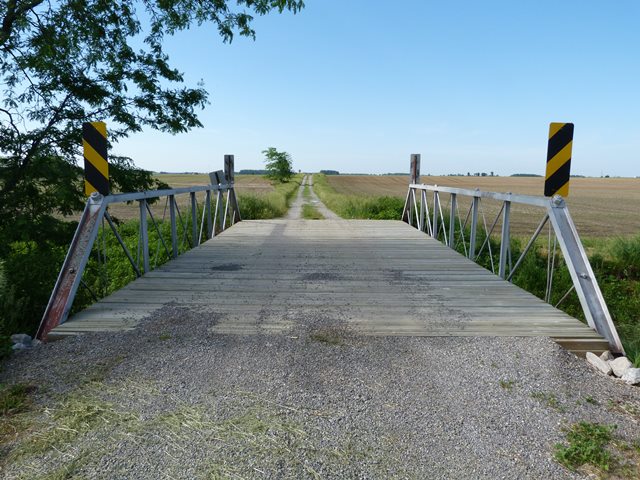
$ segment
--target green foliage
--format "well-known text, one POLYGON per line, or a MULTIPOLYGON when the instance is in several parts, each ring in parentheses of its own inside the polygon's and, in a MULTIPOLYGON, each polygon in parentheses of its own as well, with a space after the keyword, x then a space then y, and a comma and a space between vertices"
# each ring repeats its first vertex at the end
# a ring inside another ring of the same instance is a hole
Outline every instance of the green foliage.
POLYGON ((583 465, 588 464, 592 465, 606 472, 612 467, 613 458, 610 452, 605 449, 612 439, 612 432, 615 430, 616 426, 601 425, 596 423, 579 422, 571 426, 567 433, 567 439, 568 445, 562 444, 557 444, 555 448, 555 457, 557 461, 573 471, 583 465))
POLYGON ((348 195, 340 194, 328 185, 325 175, 319 174, 314 174, 314 190, 318 196, 327 207, 335 212, 343 218, 356 219, 400 220, 404 206, 404 201, 396 197, 382 196, 383 197, 348 195))
POLYGON ((261 152, 266 156, 265 163, 267 173, 267 177, 275 181, 282 183, 288 182, 290 178, 294 175, 292 168, 292 160, 290 154, 286 152, 278 152, 275 148, 271 147, 261 152))
POLYGON ((13 333, 24 333, 33 334, 37 328, 48 300, 60 267, 64 259, 67 248, 46 242, 41 243, 33 242, 13 242, 10 250, 4 261, 6 281, 4 288, 0 290, 0 334, 9 335, 13 333))

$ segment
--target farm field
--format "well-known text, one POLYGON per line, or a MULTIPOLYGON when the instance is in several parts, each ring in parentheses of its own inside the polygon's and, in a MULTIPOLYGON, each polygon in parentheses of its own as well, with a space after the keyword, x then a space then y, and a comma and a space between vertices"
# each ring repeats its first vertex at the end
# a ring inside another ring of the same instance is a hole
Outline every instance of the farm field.
MULTIPOLYGON (((579 233, 583 237, 605 237, 634 235, 640 233, 640 178, 573 178, 571 182, 570 197, 566 200, 579 233)), ((421 176, 421 183, 472 189, 478 188, 486 191, 509 192, 530 195, 542 195, 544 181, 543 177, 475 177, 421 176)), ((337 175, 326 177, 329 184, 338 193, 348 195, 406 197, 409 176, 379 176, 337 175)), ((512 210, 513 233, 520 234, 532 233, 543 215, 540 209, 513 205, 512 210)), ((491 204, 485 201, 484 208, 487 222, 491 223, 500 208, 498 204, 491 204)), ((461 216, 465 215, 470 203, 463 200, 460 205, 461 216)), ((448 196, 443 194, 441 198, 445 208, 449 200, 448 196)))

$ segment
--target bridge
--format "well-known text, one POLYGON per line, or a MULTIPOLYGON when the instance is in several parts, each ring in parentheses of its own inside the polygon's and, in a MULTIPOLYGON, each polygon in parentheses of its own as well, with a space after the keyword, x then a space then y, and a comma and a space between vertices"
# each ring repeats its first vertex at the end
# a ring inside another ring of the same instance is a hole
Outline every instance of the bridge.
POLYGON ((203 187, 90 198, 41 326, 40 338, 55 338, 92 332, 110 332, 135 329, 139 322, 169 305, 211 316, 210 332, 227 335, 278 334, 294 335, 297 326, 312 324, 320 315, 333 328, 361 335, 442 337, 453 336, 549 337, 576 354, 609 350, 621 352, 622 347, 563 200, 436 187, 419 184, 414 170, 402 218, 395 221, 290 218, 270 220, 242 220, 231 175, 203 187), (136 200, 140 207, 142 253, 136 260, 127 249, 127 256, 140 278, 67 319, 77 289, 101 219, 103 215, 118 235, 107 209, 108 204, 136 200), (574 281, 573 289, 579 294, 588 326, 508 281, 547 222, 552 227, 574 281), (173 259, 152 270, 149 265, 148 214, 157 228, 147 200, 166 196, 171 210, 171 239, 161 243, 173 259), (541 208, 544 215, 520 259, 512 260, 509 245, 510 206, 521 201, 541 208), (473 262, 487 246, 497 224, 503 230, 496 274, 473 262), (189 194, 191 209, 185 217, 191 221, 191 250, 178 255, 179 225, 188 233, 176 197, 189 194), (485 223, 485 241, 481 246, 479 205, 486 198, 503 203, 490 229, 485 223), (466 217, 459 212, 460 199, 466 195, 471 199, 466 217), (459 253, 450 247, 462 240, 465 253, 459 253), (200 210, 196 204, 198 191, 205 195, 200 210), (443 207, 445 193, 448 198, 448 215, 443 207))

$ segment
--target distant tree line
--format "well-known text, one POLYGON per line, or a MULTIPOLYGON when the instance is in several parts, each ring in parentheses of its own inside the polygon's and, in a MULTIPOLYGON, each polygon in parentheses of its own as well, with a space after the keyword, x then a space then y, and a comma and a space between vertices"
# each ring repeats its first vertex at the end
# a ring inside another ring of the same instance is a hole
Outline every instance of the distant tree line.
POLYGON ((322 174, 329 175, 338 175, 340 174, 339 171, 333 170, 320 170, 321 175, 322 174))

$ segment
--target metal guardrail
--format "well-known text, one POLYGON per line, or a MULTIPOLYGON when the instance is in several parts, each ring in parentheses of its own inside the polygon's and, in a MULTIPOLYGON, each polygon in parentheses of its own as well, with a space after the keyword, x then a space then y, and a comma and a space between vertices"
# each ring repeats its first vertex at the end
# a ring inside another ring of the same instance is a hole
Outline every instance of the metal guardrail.
MULTIPOLYGON (((151 270, 149 248, 149 218, 153 227, 158 233, 159 241, 164 248, 169 258, 177 258, 180 245, 187 241, 191 247, 199 246, 203 239, 211 238, 235 223, 241 221, 241 217, 233 183, 209 185, 103 196, 96 192, 91 195, 87 202, 53 290, 37 333, 37 339, 46 340, 47 334, 58 325, 66 322, 78 289, 83 282, 82 277, 100 229, 105 219, 129 261, 137 277, 151 270), (138 260, 136 261, 121 237, 107 207, 112 204, 132 202, 139 203, 139 223, 138 260), (149 206, 151 199, 167 198, 171 236, 171 248, 169 248, 162 235, 160 227, 149 206), (185 194, 190 196, 189 207, 191 219, 191 239, 187 234, 188 220, 182 217, 176 197, 185 194), (197 192, 205 192, 201 218, 198 218, 197 192), (183 232, 183 238, 179 242, 178 235, 178 220, 183 232)), ((216 172, 219 176, 214 178, 222 178, 222 172, 216 172)))
POLYGON ((487 247, 494 274, 494 253, 491 249, 491 238, 497 225, 501 222, 500 246, 497 275, 506 280, 511 280, 547 223, 550 225, 545 300, 550 304, 557 245, 559 246, 571 277, 573 285, 561 298, 556 307, 565 300, 572 291, 576 291, 588 325, 608 341, 613 352, 625 353, 622 344, 564 199, 558 195, 552 198, 493 192, 411 183, 409 187, 401 219, 454 249, 462 245, 464 253, 470 260, 476 260, 487 247), (544 212, 543 217, 516 262, 512 263, 511 240, 511 204, 519 204, 541 208, 544 212), (481 208, 483 199, 501 202, 501 207, 495 219, 489 228, 481 208), (471 198, 471 202, 463 222, 460 212, 458 199, 462 196, 471 198), (447 223, 441 200, 441 193, 449 194, 447 223), (484 241, 478 249, 479 222, 484 229, 484 241), (554 234, 553 247, 551 243, 551 229, 554 234), (469 233, 465 239, 467 227, 469 233))

